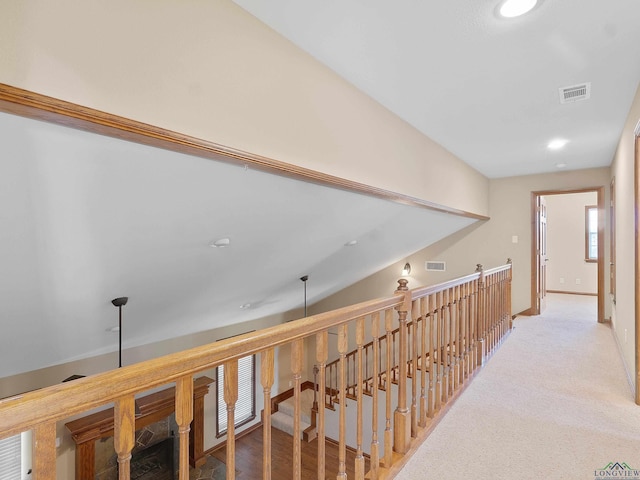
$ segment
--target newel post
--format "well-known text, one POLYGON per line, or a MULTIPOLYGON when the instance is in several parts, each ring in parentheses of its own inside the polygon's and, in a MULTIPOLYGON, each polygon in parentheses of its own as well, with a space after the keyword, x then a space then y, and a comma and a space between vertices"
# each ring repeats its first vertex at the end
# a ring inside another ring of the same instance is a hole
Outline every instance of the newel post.
POLYGON ((405 278, 398 280, 399 286, 395 293, 404 295, 403 303, 395 308, 398 312, 399 332, 399 358, 398 363, 399 367, 398 390, 398 404, 394 414, 394 449, 397 453, 404 454, 408 451, 411 433, 411 418, 409 409, 407 407, 407 370, 406 366, 407 362, 408 344, 407 317, 411 305, 411 295, 407 286, 408 282, 405 278))
POLYGON ((511 266, 508 271, 507 282, 506 300, 507 304, 507 312, 509 316, 508 324, 509 326, 509 330, 513 329, 512 328, 513 319, 512 306, 512 291, 511 293, 512 287, 512 259, 508 257, 507 264, 511 266))
POLYGON ((477 264, 476 272, 480 273, 478 284, 478 297, 477 320, 477 326, 478 332, 477 336, 478 340, 477 365, 481 367, 484 363, 486 345, 485 344, 486 327, 485 322, 486 322, 485 311, 486 300, 485 279, 483 265, 481 264, 477 264))

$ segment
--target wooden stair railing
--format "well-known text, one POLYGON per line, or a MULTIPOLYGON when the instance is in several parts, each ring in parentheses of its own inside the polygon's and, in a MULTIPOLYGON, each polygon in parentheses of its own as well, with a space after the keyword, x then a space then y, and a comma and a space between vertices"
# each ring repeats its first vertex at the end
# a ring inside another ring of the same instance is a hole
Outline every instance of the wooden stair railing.
MULTIPOLYGON (((114 406, 114 447, 119 463, 119 480, 128 480, 135 425, 135 395, 169 384, 175 384, 175 415, 179 431, 179 480, 187 480, 189 473, 189 428, 194 415, 192 398, 194 377, 214 367, 225 365, 224 388, 229 434, 226 440, 226 479, 235 479, 234 413, 238 395, 237 361, 246 355, 259 354, 261 359, 259 380, 267 406, 275 380, 276 347, 291 345, 291 374, 295 392, 299 392, 306 349, 315 348, 319 392, 331 391, 337 393, 340 420, 338 438, 339 466, 337 472, 326 472, 324 448, 327 428, 324 401, 317 402, 318 478, 335 475, 337 479, 346 478, 345 461, 348 435, 355 434, 355 478, 390 478, 406 458, 405 454, 416 440, 427 432, 432 421, 497 347, 511 328, 511 263, 488 271, 480 269, 476 273, 434 286, 408 290, 405 278, 399 281, 399 288, 392 296, 350 306, 99 374, 0 400, 0 440, 30 429, 34 432, 33 480, 52 480, 56 478, 56 426, 70 418, 94 410, 114 406), (326 383, 329 342, 328 329, 337 330, 338 371, 336 385, 326 383), (371 388, 369 393, 375 406, 370 422, 364 418, 362 406, 367 378, 380 382, 381 375, 386 375, 386 389, 371 388), (346 402, 349 385, 348 375, 352 375, 356 402, 355 414, 346 415, 346 402), (349 352, 349 325, 353 325, 355 354, 349 352), (378 405, 384 413, 384 432, 378 432, 378 405), (365 448, 370 454, 370 472, 364 472, 365 448), (401 364, 402 368, 390 369, 386 367, 401 364), (388 388, 395 379, 398 388, 388 388), (350 368, 346 357, 354 359, 350 368), (370 441, 365 445, 365 430, 370 441)), ((263 470, 261 474, 251 472, 251 478, 271 479, 270 408, 265 408, 263 418, 263 470)), ((301 479, 300 422, 296 422, 293 434, 292 479, 301 479)), ((295 410, 299 413, 301 396, 294 393, 295 410)))

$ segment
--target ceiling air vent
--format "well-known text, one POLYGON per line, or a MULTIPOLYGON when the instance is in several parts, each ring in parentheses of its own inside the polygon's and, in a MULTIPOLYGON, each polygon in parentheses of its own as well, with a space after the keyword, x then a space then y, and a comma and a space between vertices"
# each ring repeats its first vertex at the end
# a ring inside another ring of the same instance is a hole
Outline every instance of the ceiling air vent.
POLYGON ((425 269, 428 271, 445 271, 446 269, 446 263, 443 261, 426 261, 425 264, 425 269))
POLYGON ((559 90, 560 98, 560 103, 564 104, 589 99, 590 95, 591 84, 592 83, 588 82, 583 84, 560 88, 559 90))

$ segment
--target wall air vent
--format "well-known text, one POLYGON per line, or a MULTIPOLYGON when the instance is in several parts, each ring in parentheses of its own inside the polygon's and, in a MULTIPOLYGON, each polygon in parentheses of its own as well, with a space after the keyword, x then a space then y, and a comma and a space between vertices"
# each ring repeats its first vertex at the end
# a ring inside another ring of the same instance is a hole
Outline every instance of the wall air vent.
POLYGON ((583 84, 560 88, 559 91, 561 104, 572 103, 577 101, 586 100, 590 98, 591 83, 588 82, 583 84))
POLYGON ((446 270, 446 263, 443 261, 426 261, 425 264, 425 269, 428 271, 439 271, 441 272, 446 270))

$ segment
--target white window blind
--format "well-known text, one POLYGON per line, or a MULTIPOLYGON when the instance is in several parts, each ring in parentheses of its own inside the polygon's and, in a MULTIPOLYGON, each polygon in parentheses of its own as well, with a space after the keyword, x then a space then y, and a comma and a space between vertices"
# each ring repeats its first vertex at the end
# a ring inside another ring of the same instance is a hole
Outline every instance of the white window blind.
POLYGON ((5 439, 0 440, 0 480, 20 480, 21 472, 21 435, 16 435, 5 439))
POLYGON ((585 255, 586 260, 597 261, 598 253, 598 210, 596 206, 586 206, 585 230, 586 234, 585 246, 586 244, 585 255))
MULTIPOLYGON (((237 427, 254 419, 255 415, 255 356, 251 355, 238 360, 238 400, 235 407, 235 426, 237 427)), ((217 379, 216 383, 217 393, 217 436, 219 437, 227 433, 227 413, 226 404, 224 400, 224 365, 217 367, 217 379)))

